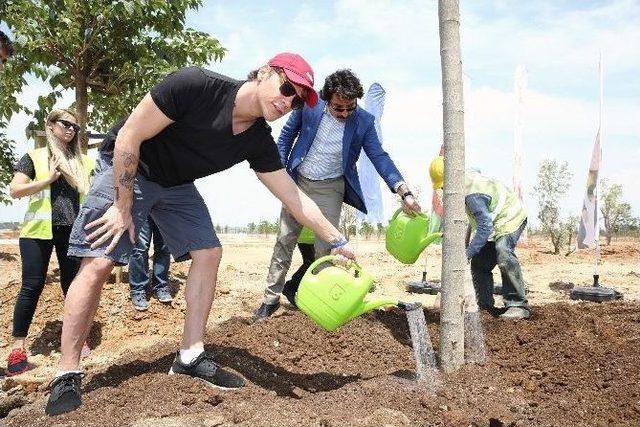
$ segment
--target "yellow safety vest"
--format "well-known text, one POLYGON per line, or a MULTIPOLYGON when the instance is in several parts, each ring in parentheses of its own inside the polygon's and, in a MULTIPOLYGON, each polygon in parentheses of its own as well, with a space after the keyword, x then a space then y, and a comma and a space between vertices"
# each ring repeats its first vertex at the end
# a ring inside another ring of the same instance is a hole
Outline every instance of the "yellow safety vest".
MULTIPOLYGON (((527 218, 527 214, 522 203, 515 194, 498 181, 483 176, 475 172, 467 172, 465 175, 465 194, 483 194, 490 197, 489 211, 493 224, 494 229, 492 235, 488 238, 492 241, 502 236, 510 234, 517 230, 527 218)), ((478 228, 472 215, 467 211, 473 229, 478 228)))
MULTIPOLYGON (((48 186, 37 193, 31 195, 20 233, 20 238, 49 239, 53 239, 52 228, 52 210, 50 186, 48 186)), ((41 181, 46 179, 49 174, 49 152, 47 147, 30 150, 28 153, 34 165, 35 173, 35 177, 34 181, 41 181)), ((82 154, 82 163, 86 174, 90 175, 95 166, 95 160, 88 156, 82 154)), ((80 203, 84 202, 85 194, 81 192, 80 197, 80 203)))

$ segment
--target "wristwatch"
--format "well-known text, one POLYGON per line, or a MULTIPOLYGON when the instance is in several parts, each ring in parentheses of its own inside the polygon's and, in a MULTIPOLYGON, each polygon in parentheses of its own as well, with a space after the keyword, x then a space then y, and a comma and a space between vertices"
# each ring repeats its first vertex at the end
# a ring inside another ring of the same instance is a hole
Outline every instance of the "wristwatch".
POLYGON ((337 238, 331 242, 329 242, 330 246, 331 249, 335 249, 343 246, 347 244, 349 242, 348 241, 345 237, 341 235, 341 236, 337 238))
POLYGON ((413 193, 410 191, 408 191, 406 192, 400 196, 402 200, 403 202, 407 196, 413 196, 413 193))

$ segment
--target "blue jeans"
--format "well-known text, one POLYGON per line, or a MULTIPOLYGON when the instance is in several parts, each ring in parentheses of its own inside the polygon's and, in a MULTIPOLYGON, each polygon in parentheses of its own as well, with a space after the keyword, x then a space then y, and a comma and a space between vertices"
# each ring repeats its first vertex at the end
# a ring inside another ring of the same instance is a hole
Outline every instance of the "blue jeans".
POLYGON ((497 264, 500 270, 502 279, 502 291, 505 307, 521 307, 528 308, 528 302, 526 296, 526 287, 519 262, 515 253, 515 248, 518 240, 527 223, 526 219, 516 232, 498 238, 495 242, 490 241, 485 244, 477 255, 471 259, 471 269, 474 286, 480 308, 485 309, 491 309, 495 304, 493 295, 494 285, 492 270, 497 264))
POLYGON ((136 243, 132 250, 129 262, 129 282, 131 295, 146 293, 146 287, 150 280, 149 276, 148 253, 150 246, 151 239, 153 238, 154 247, 152 288, 154 292, 168 286, 168 275, 170 260, 170 253, 157 226, 150 216, 139 230, 136 243))

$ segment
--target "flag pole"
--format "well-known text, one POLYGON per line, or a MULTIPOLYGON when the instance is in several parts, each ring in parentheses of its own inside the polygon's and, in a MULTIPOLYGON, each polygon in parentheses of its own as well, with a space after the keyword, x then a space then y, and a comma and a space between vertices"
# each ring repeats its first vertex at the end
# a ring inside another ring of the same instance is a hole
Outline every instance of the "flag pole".
MULTIPOLYGON (((598 284, 599 270, 599 265, 601 256, 600 245, 600 214, 599 210, 601 193, 600 192, 600 183, 601 179, 596 179, 596 216, 595 220, 596 226, 595 234, 596 238, 596 259, 594 275, 594 284, 598 284)), ((602 164, 603 129, 603 61, 602 52, 600 49, 599 56, 599 119, 600 147, 600 162, 599 169, 602 164)))
POLYGON ((590 166, 587 191, 583 205, 583 210, 582 221, 578 238, 578 248, 590 248, 591 246, 588 234, 588 229, 594 230, 594 234, 596 254, 595 266, 593 278, 593 285, 588 287, 576 286, 570 290, 570 298, 576 300, 583 300, 599 302, 619 299, 623 298, 623 294, 615 289, 602 286, 599 282, 599 266, 601 253, 599 240, 600 234, 598 203, 600 188, 599 172, 601 168, 602 160, 603 95, 603 68, 602 51, 600 51, 598 68, 599 70, 600 90, 599 109, 599 126, 590 166), (588 221, 591 212, 588 208, 589 196, 589 186, 592 173, 595 177, 594 188, 594 209, 595 217, 592 216, 595 224, 595 230, 592 229, 588 221))

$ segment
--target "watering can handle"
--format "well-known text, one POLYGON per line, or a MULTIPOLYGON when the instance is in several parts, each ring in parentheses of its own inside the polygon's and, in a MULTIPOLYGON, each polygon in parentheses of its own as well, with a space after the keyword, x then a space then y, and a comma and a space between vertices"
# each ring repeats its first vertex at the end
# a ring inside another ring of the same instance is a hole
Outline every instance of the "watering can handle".
MULTIPOLYGON (((316 267, 324 262, 330 262, 335 265, 336 265, 336 261, 335 263, 337 257, 333 255, 327 255, 318 259, 313 263, 310 265, 307 271, 311 271, 313 275, 314 273, 315 275, 314 271, 316 267)), ((356 271, 357 272, 361 272, 362 268, 355 261, 351 261, 352 268, 353 267, 356 271)))
MULTIPOLYGON (((402 208, 398 208, 393 215, 390 221, 394 220, 399 214, 403 212, 402 208)), ((428 217, 425 213, 421 211, 415 215, 419 216, 424 217, 428 219, 428 217)))

